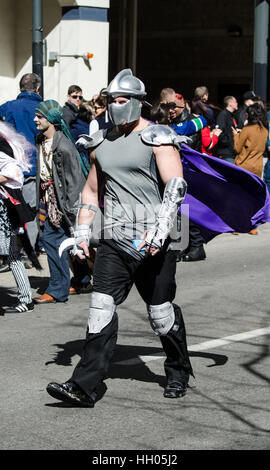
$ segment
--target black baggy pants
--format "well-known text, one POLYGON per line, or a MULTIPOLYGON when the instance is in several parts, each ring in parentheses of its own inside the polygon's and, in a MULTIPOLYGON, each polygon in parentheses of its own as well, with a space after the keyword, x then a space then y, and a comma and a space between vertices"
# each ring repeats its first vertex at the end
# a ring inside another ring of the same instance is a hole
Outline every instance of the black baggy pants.
MULTIPOLYGON (((176 259, 174 251, 161 252, 154 256, 148 256, 142 261, 137 260, 119 248, 113 240, 105 240, 100 243, 95 260, 93 278, 93 291, 106 294, 112 296, 116 305, 121 304, 127 297, 134 283, 145 303, 151 305, 158 305, 168 302, 172 302, 175 296, 176 288, 175 278, 176 266, 176 259)), ((115 313, 110 323, 98 333, 86 333, 86 338, 81 359, 76 367, 70 380, 80 386, 87 394, 91 393, 106 376, 117 340, 118 324, 117 314, 115 313)), ((179 381, 188 382, 189 375, 193 373, 187 349, 185 326, 180 307, 173 303, 175 314, 175 324, 168 333, 160 338, 166 357, 164 367, 168 382, 179 381)))

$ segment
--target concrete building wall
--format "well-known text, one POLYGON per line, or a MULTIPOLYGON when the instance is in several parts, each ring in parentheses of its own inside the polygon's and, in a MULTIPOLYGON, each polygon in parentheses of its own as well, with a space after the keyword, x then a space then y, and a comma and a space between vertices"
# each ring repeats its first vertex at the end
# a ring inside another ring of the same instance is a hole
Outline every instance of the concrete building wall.
POLYGON ((78 85, 82 88, 85 99, 91 99, 93 95, 99 92, 102 88, 107 86, 108 68, 109 23, 100 22, 64 20, 60 22, 59 31, 59 49, 63 55, 75 54, 81 55, 88 52, 94 54, 93 58, 85 62, 83 58, 60 57, 59 63, 46 70, 47 75, 52 73, 51 68, 58 68, 58 88, 57 92, 62 103, 66 97, 66 93, 69 85, 74 84, 78 85))
MULTIPOLYGON (((157 97, 161 88, 168 86, 173 87, 190 99, 195 87, 203 84, 209 87, 211 100, 221 103, 224 94, 233 94, 241 97, 244 90, 253 87, 254 0, 188 0, 170 0, 166 3, 162 0, 138 0, 137 66, 135 71, 145 83, 151 100, 157 97)), ((95 56, 90 60, 91 70, 87 67, 82 58, 60 57, 59 62, 47 63, 44 67, 44 98, 56 98, 61 104, 65 101, 67 89, 70 84, 77 84, 82 87, 85 98, 90 98, 106 85, 108 81, 119 71, 119 57, 126 43, 127 56, 131 40, 132 21, 131 8, 134 0, 64 0, 43 0, 44 36, 47 42, 48 60, 50 52, 56 52, 60 54, 81 54, 92 52, 95 56), (99 10, 110 8, 110 29, 108 21, 96 21, 84 18, 88 6, 99 10), (66 7, 80 7, 83 14, 75 19, 65 19, 66 7), (127 22, 126 39, 123 44, 120 33, 122 25, 127 22)), ((0 51, 1 55, 0 72, 0 103, 17 96, 19 80, 22 74, 32 70, 32 35, 31 31, 32 13, 32 0, 0 0, 0 51)), ((128 60, 124 66, 131 65, 128 60)))
MULTIPOLYGON (((109 8, 110 4, 109 0, 43 0, 43 25, 44 29, 43 36, 46 44, 47 58, 43 71, 44 75, 44 99, 53 98, 64 104, 66 97, 68 86, 72 84, 78 84, 83 90, 85 98, 89 99, 101 89, 107 85, 108 75, 109 23, 104 20, 92 20, 88 12, 109 8), (63 7, 83 7, 75 12, 76 20, 65 19, 66 9, 62 10, 63 7), (82 55, 88 52, 95 55, 90 61, 90 69, 88 62, 84 62, 83 58, 61 57, 61 55, 82 55), (58 61, 49 61, 50 52, 55 52, 60 55, 58 61)), ((0 0, 0 8, 2 12, 0 19, 0 53, 1 57, 0 72, 0 104, 11 99, 15 99, 19 92, 19 81, 22 75, 32 71, 32 0, 0 0)))
POLYGON ((15 4, 15 0, 1 0, 0 5, 1 10, 0 21, 0 52, 1 50, 0 58, 1 56, 0 65, 0 99, 7 97, 10 91, 13 92, 13 84, 15 72, 15 37, 14 33, 15 27, 15 23, 16 19, 14 13, 15 4))

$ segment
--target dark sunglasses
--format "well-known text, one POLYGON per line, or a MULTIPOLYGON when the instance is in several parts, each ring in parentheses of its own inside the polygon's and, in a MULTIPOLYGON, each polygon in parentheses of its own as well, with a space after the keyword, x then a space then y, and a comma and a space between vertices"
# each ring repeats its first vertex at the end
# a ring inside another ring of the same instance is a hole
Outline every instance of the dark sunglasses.
POLYGON ((83 99, 83 97, 78 95, 71 95, 70 94, 71 98, 76 99, 84 100, 83 99))
POLYGON ((94 110, 103 109, 106 107, 104 106, 93 106, 94 110))
POLYGON ((177 106, 176 103, 172 102, 168 102, 170 103, 161 103, 160 106, 162 109, 170 110, 168 109, 184 108, 184 106, 177 106))

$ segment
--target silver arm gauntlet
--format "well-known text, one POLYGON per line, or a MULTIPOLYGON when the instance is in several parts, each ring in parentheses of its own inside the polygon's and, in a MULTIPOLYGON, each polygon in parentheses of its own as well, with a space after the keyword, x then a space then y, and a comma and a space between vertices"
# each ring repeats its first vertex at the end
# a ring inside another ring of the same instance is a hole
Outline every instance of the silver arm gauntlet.
POLYGON ((86 208, 95 212, 96 213, 98 209, 98 207, 91 204, 84 204, 80 203, 78 207, 78 211, 77 213, 75 227, 71 229, 72 233, 72 235, 74 238, 74 245, 72 251, 71 249, 71 254, 75 256, 79 253, 83 253, 83 249, 79 247, 79 245, 82 241, 86 241, 88 246, 92 235, 92 228, 87 225, 78 223, 79 211, 82 208, 86 208))
POLYGON ((168 236, 173 226, 173 223, 177 213, 178 209, 182 202, 185 196, 187 188, 187 183, 183 178, 179 177, 175 177, 168 181, 165 187, 163 199, 158 215, 157 220, 153 228, 151 228, 148 232, 145 240, 147 245, 151 246, 155 248, 161 248, 168 236))
POLYGON ((74 226, 74 236, 76 245, 77 245, 83 241, 86 241, 88 244, 91 237, 91 228, 87 225, 81 224, 74 226))
POLYGON ((81 224, 76 224, 74 228, 71 228, 71 233, 73 242, 74 242, 72 250, 70 252, 71 255, 75 256, 79 253, 83 254, 83 250, 79 245, 82 241, 86 241, 88 245, 91 237, 92 232, 91 228, 87 225, 81 224))

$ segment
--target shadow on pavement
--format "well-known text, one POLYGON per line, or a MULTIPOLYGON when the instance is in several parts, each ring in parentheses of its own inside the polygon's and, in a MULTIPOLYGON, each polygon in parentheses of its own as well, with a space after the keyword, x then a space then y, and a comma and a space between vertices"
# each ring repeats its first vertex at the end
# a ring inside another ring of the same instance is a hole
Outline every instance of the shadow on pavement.
POLYGON ((226 364, 228 360, 228 356, 224 355, 211 353, 199 352, 193 352, 195 351, 189 353, 190 358, 191 357, 199 357, 209 359, 213 361, 213 363, 212 364, 208 364, 207 367, 209 367, 222 366, 226 364))
MULTIPOLYGON (((14 278, 14 286, 8 287, 0 287, 0 296, 1 302, 0 311, 0 315, 4 313, 4 309, 1 307, 9 307, 15 303, 18 299, 17 298, 17 290, 15 280, 14 278)), ((29 276, 29 280, 30 282, 31 288, 36 289, 37 289, 37 294, 42 294, 45 290, 48 285, 49 281, 49 277, 48 277, 29 276)))
MULTIPOLYGON (((0 296, 1 302, 0 311, 4 311, 1 307, 8 307, 14 304, 15 301, 17 301, 17 289, 15 280, 13 277, 12 281, 12 285, 9 287, 0 287, 0 296)), ((39 294, 43 293, 48 285, 50 277, 33 276, 29 276, 29 281, 32 289, 37 289, 37 293, 39 294)))
MULTIPOLYGON (((116 378, 131 379, 140 381, 157 383, 164 388, 165 384, 165 377, 152 372, 145 363, 141 360, 139 356, 152 356, 163 352, 162 348, 125 345, 121 345, 121 344, 116 346, 108 373, 106 378, 116 378), (138 358, 138 363, 134 365, 125 364, 124 361, 138 358), (122 360, 124 364, 120 364, 122 360)), ((72 366, 72 357, 76 355, 81 356, 84 344, 84 340, 76 340, 61 344, 54 344, 59 349, 52 360, 46 362, 45 365, 55 364, 65 366, 72 366)), ((214 363, 207 366, 207 367, 222 366, 228 361, 228 357, 224 355, 200 352, 191 352, 189 357, 200 357, 212 360, 214 363)))
POLYGON ((17 299, 14 289, 15 288, 15 280, 14 283, 14 288, 13 287, 7 288, 9 287, 0 287, 0 293, 1 305, 0 309, 4 311, 1 307, 4 306, 11 306, 17 299))
POLYGON ((30 284, 33 289, 37 289, 37 294, 43 294, 49 283, 49 277, 33 276, 29 276, 29 278, 30 284))

